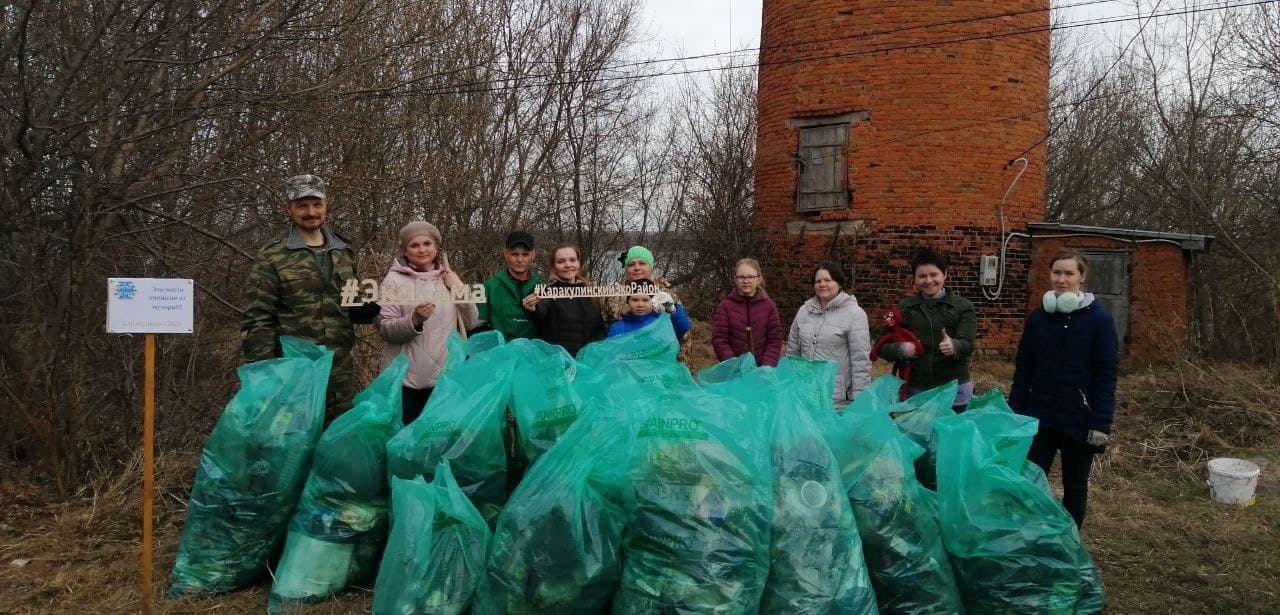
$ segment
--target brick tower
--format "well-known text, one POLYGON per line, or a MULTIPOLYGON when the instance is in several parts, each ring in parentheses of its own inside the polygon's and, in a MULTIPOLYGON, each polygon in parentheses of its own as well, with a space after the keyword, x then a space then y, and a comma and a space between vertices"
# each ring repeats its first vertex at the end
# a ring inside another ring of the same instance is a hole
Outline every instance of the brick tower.
POLYGON ((948 286, 978 305, 980 346, 986 350, 1012 350, 1028 307, 1027 272, 1030 255, 1025 235, 1008 242, 1003 286, 997 299, 985 298, 979 277, 981 255, 999 256, 1002 240, 999 201, 1024 165, 1010 161, 1026 150, 1027 166, 1003 206, 1005 232, 1026 233, 1029 222, 1044 221, 1045 145, 1040 142, 1048 129, 1049 0, 878 0, 764 0, 762 20, 755 189, 757 227, 767 243, 766 265, 772 293, 788 319, 812 291, 808 277, 814 264, 827 257, 843 264, 850 273, 852 290, 875 323, 880 312, 912 291, 908 261, 918 246, 936 246, 950 259, 948 286))

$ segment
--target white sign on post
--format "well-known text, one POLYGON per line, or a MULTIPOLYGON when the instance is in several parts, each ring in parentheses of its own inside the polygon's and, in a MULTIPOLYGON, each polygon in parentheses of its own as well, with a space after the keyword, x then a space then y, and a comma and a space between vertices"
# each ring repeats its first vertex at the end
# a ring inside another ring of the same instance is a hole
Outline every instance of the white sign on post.
POLYGON ((108 278, 107 333, 193 333, 194 284, 192 279, 126 278, 108 278))

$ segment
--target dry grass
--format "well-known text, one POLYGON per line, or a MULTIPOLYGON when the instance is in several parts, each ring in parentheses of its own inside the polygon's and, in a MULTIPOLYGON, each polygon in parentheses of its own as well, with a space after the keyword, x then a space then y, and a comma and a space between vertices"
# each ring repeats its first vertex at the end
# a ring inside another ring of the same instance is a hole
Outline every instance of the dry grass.
MULTIPOLYGON (((136 457, 127 469, 117 476, 87 484, 70 501, 57 503, 50 493, 26 481, 0 480, 0 505, 5 521, 0 526, 0 613, 139 613, 140 549, 140 463, 136 457), (17 566, 12 562, 25 560, 25 565, 17 566)), ((156 464, 155 491, 153 592, 159 613, 264 613, 269 587, 266 583, 245 591, 209 599, 163 601, 182 526, 188 489, 198 455, 198 450, 159 457, 156 464)), ((298 612, 315 613, 369 612, 370 592, 357 590, 329 604, 298 612)))
MULTIPOLYGON (((1210 503, 1204 483, 1206 459, 1217 455, 1280 458, 1280 387, 1265 370, 1187 364, 1139 371, 1123 376, 1113 446, 1098 462, 1085 538, 1101 569, 1112 613, 1280 613, 1280 499, 1261 495, 1253 508, 1234 508, 1210 503)), ((139 476, 137 460, 125 472, 89 482, 69 501, 57 502, 38 480, 20 475, 17 468, 0 468, 0 580, 0 613, 125 613, 138 611, 139 476)), ((161 454, 156 470, 155 596, 163 596, 180 532, 189 482, 194 474, 198 441, 186 450, 161 454)), ((265 583, 248 590, 205 600, 158 601, 159 613, 262 613, 269 588, 265 583)), ((997 385, 1006 388, 1013 368, 1006 362, 985 359, 973 367, 979 392, 997 385)), ((302 613, 368 612, 372 600, 368 590, 358 590, 302 613)), ((694 329, 693 370, 712 365, 705 326, 694 329)), ((1279 461, 1267 468, 1273 481, 1279 461)))
POLYGON ((1206 461, 1221 456, 1254 458, 1267 464, 1262 482, 1275 484, 1280 454, 1280 386, 1266 369, 1184 362, 1170 366, 1140 370, 1122 377, 1112 446, 1095 467, 1085 539, 1102 571, 1112 613, 1275 613, 1280 611, 1280 501, 1274 493, 1258 495, 1256 506, 1242 508, 1217 504, 1208 499, 1206 461))

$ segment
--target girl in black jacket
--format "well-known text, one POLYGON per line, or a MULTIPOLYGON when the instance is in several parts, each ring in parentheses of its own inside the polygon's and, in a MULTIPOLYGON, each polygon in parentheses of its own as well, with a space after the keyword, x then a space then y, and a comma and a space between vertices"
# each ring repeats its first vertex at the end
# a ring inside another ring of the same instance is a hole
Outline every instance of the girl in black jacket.
MULTIPOLYGON (((572 298, 538 299, 531 309, 526 308, 537 325, 540 339, 563 347, 574 357, 585 344, 605 338, 605 327, 601 309, 593 299, 585 297, 572 298)), ((552 288, 583 288, 589 284, 579 275, 581 266, 579 249, 573 244, 560 244, 550 251, 551 280, 548 286, 552 288)))
POLYGON ((1079 526, 1085 518, 1089 475, 1094 454, 1103 450, 1109 439, 1114 411, 1118 356, 1118 342, 1113 320, 1091 294, 1083 292, 1089 262, 1080 252, 1065 250, 1051 256, 1051 278, 1054 287, 1043 296, 1043 306, 1028 316, 1018 348, 1009 404, 1016 412, 1037 418, 1040 426, 1027 457, 1048 473, 1056 456, 1061 455, 1064 494, 1063 504, 1079 526))

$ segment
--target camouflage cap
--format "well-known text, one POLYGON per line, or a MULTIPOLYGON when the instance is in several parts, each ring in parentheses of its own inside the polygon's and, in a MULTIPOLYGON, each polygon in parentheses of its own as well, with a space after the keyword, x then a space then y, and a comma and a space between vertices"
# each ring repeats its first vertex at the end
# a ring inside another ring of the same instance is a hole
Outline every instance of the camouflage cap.
POLYGON ((310 197, 325 199, 325 195, 327 187, 326 182, 321 178, 315 175, 309 174, 305 174, 288 178, 286 181, 286 199, 289 201, 294 201, 310 197))

